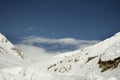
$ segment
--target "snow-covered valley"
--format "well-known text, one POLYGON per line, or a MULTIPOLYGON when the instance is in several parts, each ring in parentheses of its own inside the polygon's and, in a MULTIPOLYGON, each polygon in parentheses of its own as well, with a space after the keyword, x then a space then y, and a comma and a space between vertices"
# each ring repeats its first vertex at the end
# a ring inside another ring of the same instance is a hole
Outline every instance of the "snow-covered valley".
POLYGON ((29 59, 18 49, 1 34, 0 35, 0 69, 0 80, 119 80, 120 78, 120 36, 120 32, 112 36, 112 37, 100 42, 99 43, 92 46, 69 52, 63 53, 53 57, 42 63, 39 63, 39 61, 34 63, 29 59))

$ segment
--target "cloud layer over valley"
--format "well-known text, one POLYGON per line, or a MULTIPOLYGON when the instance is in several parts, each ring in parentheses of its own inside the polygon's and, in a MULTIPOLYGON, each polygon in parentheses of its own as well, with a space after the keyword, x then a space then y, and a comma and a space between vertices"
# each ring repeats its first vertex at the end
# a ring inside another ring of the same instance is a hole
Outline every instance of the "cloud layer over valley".
POLYGON ((92 45, 100 41, 94 40, 89 41, 87 40, 79 40, 72 38, 55 39, 45 38, 33 36, 28 36, 30 37, 26 37, 22 38, 22 41, 15 45, 24 52, 27 57, 28 55, 30 59, 34 61, 38 61, 41 62, 46 60, 51 57, 61 53, 67 52, 79 49, 80 48, 81 48, 92 45))

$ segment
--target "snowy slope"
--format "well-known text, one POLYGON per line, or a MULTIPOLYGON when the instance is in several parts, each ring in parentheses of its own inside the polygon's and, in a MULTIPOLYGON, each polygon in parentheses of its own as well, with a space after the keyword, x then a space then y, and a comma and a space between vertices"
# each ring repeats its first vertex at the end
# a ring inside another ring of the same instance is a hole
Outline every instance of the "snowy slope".
POLYGON ((17 67, 1 69, 0 72, 0 80, 119 80, 120 78, 120 57, 120 32, 114 36, 103 41, 95 45, 78 50, 66 53, 61 54, 54 57, 50 59, 42 64, 36 63, 34 63, 25 67, 17 67))
POLYGON ((30 60, 25 57, 22 52, 18 49, 9 41, 7 39, 4 35, 0 34, 0 68, 11 67, 12 66, 23 65, 31 62, 30 61, 30 60))
MULTIPOLYGON (((71 74, 76 75, 86 76, 86 77, 98 75, 104 77, 105 77, 105 79, 112 77, 117 77, 115 78, 120 79, 120 61, 120 33, 117 33, 116 35, 97 44, 93 46, 85 48, 71 52, 63 54, 56 56, 52 59, 45 63, 48 65, 41 65, 44 67, 40 68, 40 70, 41 72, 63 74, 67 75, 71 74)), ((38 65, 37 67, 39 67, 38 65)))

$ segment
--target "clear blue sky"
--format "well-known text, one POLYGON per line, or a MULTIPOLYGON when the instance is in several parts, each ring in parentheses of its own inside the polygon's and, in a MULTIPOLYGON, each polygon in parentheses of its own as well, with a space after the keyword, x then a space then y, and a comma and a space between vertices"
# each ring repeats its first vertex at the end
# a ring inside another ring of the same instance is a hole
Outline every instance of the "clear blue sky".
POLYGON ((70 37, 78 39, 93 40, 102 40, 108 37, 109 37, 119 31, 120 31, 120 0, 0 0, 0 32, 4 34, 11 40, 16 40, 21 37, 26 36, 34 35, 37 36, 51 38, 61 38, 70 37))

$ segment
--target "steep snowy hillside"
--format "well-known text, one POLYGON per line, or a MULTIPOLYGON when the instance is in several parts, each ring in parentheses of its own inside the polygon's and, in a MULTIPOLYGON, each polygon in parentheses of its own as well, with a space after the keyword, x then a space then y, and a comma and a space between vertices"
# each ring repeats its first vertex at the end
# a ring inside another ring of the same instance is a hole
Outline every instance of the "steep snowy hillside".
POLYGON ((42 64, 36 63, 34 63, 31 65, 21 67, 17 67, 1 69, 0 72, 0 80, 119 80, 120 78, 120 40, 120 32, 114 36, 103 41, 97 44, 90 47, 82 48, 82 49, 66 53, 61 54, 54 57, 50 59, 46 62, 42 64))
POLYGON ((30 61, 30 60, 27 59, 19 49, 18 49, 9 41, 7 39, 4 35, 0 34, 0 68, 3 68, 12 66, 23 65, 31 62, 30 61))
POLYGON ((41 67, 40 70, 41 72, 50 73, 60 74, 75 75, 79 75, 88 77, 91 76, 95 77, 95 75, 99 75, 100 76, 105 77, 105 80, 106 79, 110 77, 117 77, 115 78, 120 79, 120 61, 120 33, 117 33, 116 35, 97 44, 93 46, 85 48, 75 51, 59 55, 50 60, 46 63, 48 65, 43 65, 42 69, 41 67))

